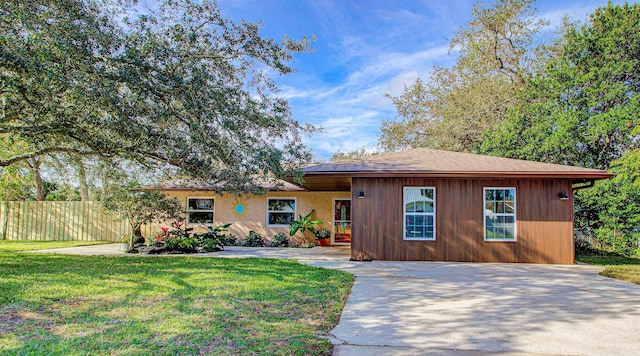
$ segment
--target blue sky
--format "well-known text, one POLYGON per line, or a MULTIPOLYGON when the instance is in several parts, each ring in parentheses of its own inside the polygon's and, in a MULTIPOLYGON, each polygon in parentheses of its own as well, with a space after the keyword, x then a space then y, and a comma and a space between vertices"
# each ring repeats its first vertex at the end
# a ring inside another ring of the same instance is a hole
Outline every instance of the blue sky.
MULTIPOLYGON (((364 147, 371 152, 375 150, 382 120, 394 119, 395 110, 390 100, 384 97, 385 93, 400 95, 405 84, 411 84, 417 77, 428 78, 433 65, 448 66, 455 62, 456 53, 448 53, 449 40, 459 28, 469 22, 472 9, 476 1, 464 0, 359 0, 219 0, 219 6, 224 14, 237 21, 242 19, 263 24, 261 35, 279 40, 286 34, 293 38, 316 35, 315 52, 295 54, 292 64, 297 72, 286 76, 275 78, 282 95, 288 99, 295 119, 300 122, 323 126, 324 132, 305 138, 305 144, 313 150, 316 160, 328 160, 335 151, 349 151, 364 147)), ((551 29, 557 27, 565 14, 576 20, 584 20, 598 7, 606 4, 606 0, 577 0, 554 1, 537 1, 538 15, 549 20, 551 29)))

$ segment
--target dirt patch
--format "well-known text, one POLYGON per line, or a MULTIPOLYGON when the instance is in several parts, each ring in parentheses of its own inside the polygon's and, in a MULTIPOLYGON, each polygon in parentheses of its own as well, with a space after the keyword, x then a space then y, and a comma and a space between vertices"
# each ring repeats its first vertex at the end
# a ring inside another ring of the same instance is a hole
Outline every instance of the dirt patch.
POLYGON ((21 327, 26 323, 28 323, 41 328, 50 328, 53 324, 51 318, 45 315, 28 309, 22 306, 16 305, 9 305, 4 307, 0 311, 0 335, 12 332, 21 327))

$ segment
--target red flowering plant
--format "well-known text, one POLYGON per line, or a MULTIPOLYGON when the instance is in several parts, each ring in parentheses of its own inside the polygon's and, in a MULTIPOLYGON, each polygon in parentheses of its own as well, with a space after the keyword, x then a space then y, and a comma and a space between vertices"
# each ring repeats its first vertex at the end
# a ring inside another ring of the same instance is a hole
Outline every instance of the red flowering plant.
POLYGON ((169 237, 173 238, 184 237, 190 237, 191 234, 193 230, 193 228, 187 228, 183 221, 178 220, 174 220, 171 225, 174 229, 168 232, 169 237))
POLYGON ((191 237, 191 235, 193 228, 187 228, 183 221, 176 220, 171 223, 172 229, 166 227, 162 227, 160 232, 156 233, 153 240, 153 244, 165 244, 171 240, 187 238, 191 237))
POLYGON ((153 246, 148 253, 182 253, 205 252, 211 252, 224 250, 224 246, 223 239, 226 235, 227 229, 231 224, 225 224, 214 228, 209 226, 209 232, 197 234, 192 233, 194 229, 189 227, 181 220, 176 220, 171 223, 172 228, 162 227, 160 232, 156 233, 151 241, 148 245, 153 246))
POLYGON ((188 228, 184 222, 179 220, 175 220, 172 224, 173 230, 168 231, 167 235, 164 242, 165 246, 169 251, 178 252, 184 252, 188 253, 195 252, 198 247, 198 243, 197 239, 192 236, 193 228, 188 228))
POLYGON ((163 243, 164 241, 168 235, 169 229, 166 227, 162 227, 160 232, 156 233, 153 240, 152 240, 151 244, 156 244, 163 243))

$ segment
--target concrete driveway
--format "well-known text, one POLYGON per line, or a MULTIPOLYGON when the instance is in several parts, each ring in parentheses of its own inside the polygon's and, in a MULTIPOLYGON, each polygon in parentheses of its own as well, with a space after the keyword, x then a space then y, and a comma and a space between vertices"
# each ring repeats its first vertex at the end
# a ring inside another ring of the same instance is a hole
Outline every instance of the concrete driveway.
POLYGON ((600 267, 575 265, 568 266, 548 265, 445 263, 423 262, 375 262, 351 264, 315 263, 311 264, 332 268, 336 267, 356 274, 357 278, 338 325, 331 331, 336 345, 334 355, 363 355, 468 354, 505 353, 593 355, 640 355, 640 286, 599 276, 600 267))
MULTIPOLYGON (((331 332, 331 340, 335 344, 334 355, 407 355, 424 354, 473 355, 490 353, 597 355, 640 355, 640 286, 599 276, 602 268, 582 265, 543 265, 410 262, 349 262, 349 248, 280 249, 232 247, 221 253, 203 254, 198 256, 292 258, 309 265, 344 270, 355 274, 357 278, 338 325, 331 332)), ((54 252, 86 254, 118 254, 116 244, 58 250, 54 252)))

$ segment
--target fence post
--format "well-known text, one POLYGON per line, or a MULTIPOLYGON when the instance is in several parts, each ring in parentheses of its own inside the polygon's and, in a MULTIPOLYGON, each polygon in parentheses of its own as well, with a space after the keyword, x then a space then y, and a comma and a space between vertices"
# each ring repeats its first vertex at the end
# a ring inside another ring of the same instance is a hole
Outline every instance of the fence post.
POLYGON ((2 223, 0 229, 0 235, 2 240, 6 240, 6 236, 8 220, 8 214, 9 206, 8 199, 7 201, 3 201, 2 218, 2 223))

